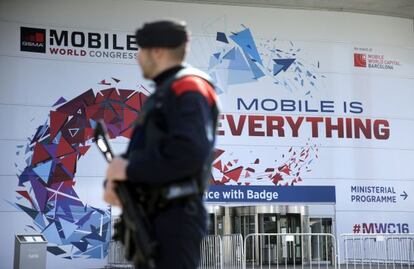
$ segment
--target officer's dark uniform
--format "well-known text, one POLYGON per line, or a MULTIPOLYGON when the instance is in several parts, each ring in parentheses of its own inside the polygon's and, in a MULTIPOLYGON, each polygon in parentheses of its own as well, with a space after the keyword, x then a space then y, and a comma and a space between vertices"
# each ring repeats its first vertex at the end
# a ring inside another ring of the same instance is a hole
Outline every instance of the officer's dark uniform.
MULTIPOLYGON (((126 155, 129 161, 127 169, 128 180, 140 185, 152 192, 156 193, 178 183, 197 182, 198 191, 182 198, 170 200, 164 200, 162 204, 147 204, 149 219, 158 245, 156 257, 156 268, 196 268, 199 261, 199 245, 206 232, 206 222, 207 218, 202 199, 202 194, 207 181, 215 139, 215 130, 218 112, 216 104, 217 98, 212 85, 208 78, 180 65, 164 71, 153 79, 157 88, 144 105, 142 114, 132 136, 126 155)), ((169 34, 174 33, 175 29, 168 25, 156 25, 146 24, 141 32, 137 32, 138 46, 155 47, 161 45, 166 47, 170 44, 183 43, 183 40, 170 40, 157 36, 151 38, 151 33, 155 33, 163 27, 169 28, 169 34)), ((182 38, 182 29, 178 29, 179 35, 172 35, 172 39, 182 38)))

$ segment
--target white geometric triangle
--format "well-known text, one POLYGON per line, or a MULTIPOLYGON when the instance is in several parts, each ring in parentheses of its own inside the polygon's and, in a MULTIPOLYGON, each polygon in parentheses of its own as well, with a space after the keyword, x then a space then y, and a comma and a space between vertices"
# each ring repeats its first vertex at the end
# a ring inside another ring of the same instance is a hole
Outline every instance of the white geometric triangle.
POLYGON ((79 130, 79 128, 72 128, 68 129, 70 133, 70 134, 73 138, 77 133, 79 130))

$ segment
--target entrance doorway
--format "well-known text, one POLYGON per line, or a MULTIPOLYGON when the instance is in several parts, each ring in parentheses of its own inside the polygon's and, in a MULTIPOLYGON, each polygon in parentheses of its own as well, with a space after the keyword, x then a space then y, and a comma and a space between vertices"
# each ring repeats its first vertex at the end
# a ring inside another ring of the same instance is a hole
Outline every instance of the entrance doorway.
MULTIPOLYGON (((311 247, 314 251, 312 253, 311 257, 313 262, 331 261, 332 253, 331 251, 332 247, 332 242, 330 238, 324 237, 312 237, 311 242, 311 247)), ((332 218, 310 218, 309 222, 311 233, 332 233, 332 218)))
MULTIPOLYGON (((302 225, 305 211, 305 207, 261 206, 255 207, 236 207, 232 208, 232 217, 230 218, 232 223, 232 233, 241 233, 244 239, 248 234, 257 233, 299 233, 303 232, 302 225)), ((246 252, 246 257, 247 261, 258 260, 258 257, 269 259, 268 253, 272 253, 270 258, 272 263, 289 264, 299 264, 302 259, 302 248, 300 236, 295 236, 294 242, 281 242, 277 242, 275 236, 263 242, 253 242, 251 239, 246 242, 246 249, 256 249, 255 253, 251 252, 246 252), (262 252, 267 255, 261 255, 262 252)))
MULTIPOLYGON (((327 217, 316 217, 309 214, 309 206, 293 205, 286 206, 278 205, 258 205, 256 206, 213 206, 207 207, 210 221, 209 230, 209 234, 213 235, 237 234, 241 234, 244 240, 250 234, 258 233, 263 234, 320 233, 333 233, 334 219, 329 215, 334 211, 329 207, 322 207, 313 206, 311 211, 316 211, 315 208, 321 212, 325 212, 327 217)), ((331 251, 332 241, 327 237, 309 236, 311 237, 290 236, 288 241, 285 236, 273 236, 266 239, 261 239, 247 240, 245 252, 247 262, 257 261, 261 259, 266 262, 270 260, 270 264, 307 264, 317 262, 331 262, 333 258, 331 251)))

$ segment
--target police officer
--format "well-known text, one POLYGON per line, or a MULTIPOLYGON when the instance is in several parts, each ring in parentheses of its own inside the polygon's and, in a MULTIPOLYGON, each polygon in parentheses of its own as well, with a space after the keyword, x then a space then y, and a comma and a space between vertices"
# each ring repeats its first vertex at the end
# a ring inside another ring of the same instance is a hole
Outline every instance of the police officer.
POLYGON ((124 158, 114 158, 107 168, 107 180, 104 197, 105 201, 113 205, 121 205, 113 189, 117 181, 129 181, 142 187, 146 190, 151 203, 145 205, 158 247, 155 260, 156 268, 172 268, 176 269, 196 268, 199 262, 199 245, 206 232, 207 215, 202 201, 202 195, 207 184, 215 140, 215 131, 218 113, 217 104, 217 97, 209 77, 201 71, 185 66, 183 62, 187 50, 188 36, 185 23, 172 20, 164 20, 144 24, 136 33, 137 43, 139 47, 137 58, 144 77, 155 81, 155 90, 144 105, 124 158))

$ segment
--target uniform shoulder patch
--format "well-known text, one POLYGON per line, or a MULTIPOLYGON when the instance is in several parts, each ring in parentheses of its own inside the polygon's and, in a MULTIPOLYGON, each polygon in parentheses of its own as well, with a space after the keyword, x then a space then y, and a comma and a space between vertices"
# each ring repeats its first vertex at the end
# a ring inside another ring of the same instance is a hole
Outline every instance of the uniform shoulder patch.
POLYGON ((207 100, 210 105, 212 105, 216 103, 217 99, 217 97, 213 87, 206 81, 203 79, 197 76, 186 76, 184 77, 179 79, 172 84, 172 89, 176 96, 179 96, 187 92, 197 92, 203 95, 207 100))

